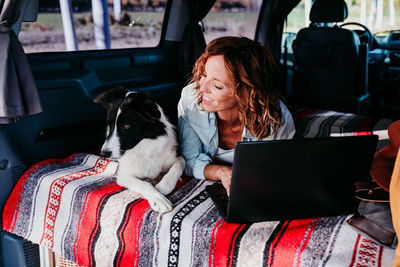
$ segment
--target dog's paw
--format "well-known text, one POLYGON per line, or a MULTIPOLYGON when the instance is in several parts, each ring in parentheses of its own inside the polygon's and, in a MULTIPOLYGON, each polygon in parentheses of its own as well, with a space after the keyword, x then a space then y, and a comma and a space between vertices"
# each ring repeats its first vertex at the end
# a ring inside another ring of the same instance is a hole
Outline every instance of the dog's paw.
POLYGON ((149 199, 148 200, 149 203, 151 208, 155 211, 160 213, 164 213, 168 212, 172 210, 172 205, 170 201, 165 197, 163 195, 159 194, 153 198, 149 199))
POLYGON ((166 195, 172 192, 175 187, 178 180, 181 176, 183 172, 185 166, 185 162, 183 158, 181 157, 176 160, 176 161, 171 167, 169 170, 163 177, 159 183, 155 185, 155 187, 158 191, 164 195, 166 195))
POLYGON ((175 185, 171 183, 168 183, 162 180, 157 184, 156 183, 155 187, 161 194, 166 195, 170 193, 171 193, 174 188, 175 185))

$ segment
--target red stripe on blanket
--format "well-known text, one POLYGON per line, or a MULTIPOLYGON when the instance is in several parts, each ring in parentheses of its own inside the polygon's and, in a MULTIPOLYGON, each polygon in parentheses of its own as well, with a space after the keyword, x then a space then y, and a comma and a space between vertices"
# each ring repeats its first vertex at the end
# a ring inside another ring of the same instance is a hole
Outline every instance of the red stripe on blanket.
POLYGON ((54 244, 54 229, 55 223, 58 213, 60 207, 61 197, 64 189, 67 184, 72 181, 80 179, 84 177, 91 176, 104 172, 106 168, 110 162, 110 160, 103 158, 98 158, 94 166, 85 170, 74 173, 68 174, 54 180, 51 185, 49 191, 49 195, 46 207, 45 215, 45 219, 43 229, 43 234, 41 239, 40 244, 44 245, 50 248, 52 248, 54 244))
POLYGON ((354 136, 359 136, 372 135, 372 132, 366 131, 362 131, 360 132, 354 132, 354 136))
POLYGON ((371 128, 376 124, 377 118, 373 117, 365 116, 354 128, 354 132, 358 132, 368 130, 372 130, 371 128))
POLYGON ((279 232, 275 237, 275 238, 271 243, 267 252, 268 254, 268 261, 266 265, 267 266, 271 266, 273 261, 272 261, 273 259, 275 248, 277 244, 277 243, 280 239, 288 226, 288 225, 290 221, 284 221, 281 228, 279 232))
MULTIPOLYGON (((235 244, 237 245, 239 244, 236 244, 238 238, 239 234, 241 234, 244 229, 249 227, 245 227, 248 225, 242 225, 242 227, 241 227, 236 230, 232 239, 232 242, 229 249, 230 253, 229 251, 228 264, 226 264, 230 267, 234 266, 233 265, 234 257, 237 259, 238 248, 236 251, 235 248, 235 244), (233 254, 236 252, 236 255, 233 254)), ((240 240, 240 239, 238 240, 239 242, 240 240)), ((245 234, 245 231, 244 232, 245 234)))
POLYGON ((77 233, 74 244, 74 257, 76 263, 82 266, 89 266, 93 260, 91 256, 91 248, 93 240, 93 232, 97 231, 99 224, 99 220, 100 216, 98 207, 100 207, 107 196, 112 195, 124 189, 120 186, 113 182, 100 187, 94 189, 86 194, 85 200, 80 217, 78 225, 77 233))
POLYGON ((130 205, 128 215, 126 217, 120 232, 118 236, 121 243, 121 248, 117 259, 116 266, 132 266, 137 267, 139 262, 139 257, 140 253, 139 248, 140 233, 144 215, 150 208, 148 201, 143 201, 145 200, 141 199, 139 201, 130 205))
POLYGON ((14 231, 15 223, 16 223, 20 207, 21 198, 23 194, 24 190, 25 184, 31 174, 41 168, 51 163, 57 162, 61 162, 65 163, 70 161, 78 154, 74 154, 64 159, 48 159, 35 164, 30 167, 21 177, 18 181, 11 193, 4 207, 3 214, 3 230, 7 231, 12 233, 14 231))
POLYGON ((352 259, 351 263, 349 267, 372 266, 381 267, 382 252, 383 254, 383 247, 379 245, 375 242, 358 235, 357 240, 354 247, 352 259))
POLYGON ((382 261, 383 252, 383 248, 384 247, 380 246, 378 260, 378 265, 379 263, 378 267, 381 267, 382 263, 381 265, 382 261))
POLYGON ((298 220, 289 221, 287 227, 282 227, 283 233, 278 234, 276 239, 272 245, 271 243, 269 254, 270 255, 269 259, 268 266, 292 266, 299 261, 300 256, 308 242, 316 223, 314 219, 300 219, 298 220), (296 256, 297 252, 299 254, 296 256))
POLYGON ((356 254, 358 253, 356 253, 358 246, 358 245, 360 241, 361 235, 358 234, 357 237, 355 245, 353 251, 352 260, 350 265, 349 266, 349 267, 353 266, 356 258, 356 254))
POLYGON ((227 223, 226 221, 221 219, 217 223, 214 228, 212 235, 210 252, 209 259, 209 266, 228 266, 232 266, 232 261, 228 260, 233 257, 233 246, 239 233, 246 226, 243 224, 227 223))
POLYGON ((222 219, 220 219, 216 224, 213 229, 211 237, 210 245, 209 260, 209 266, 213 266, 212 265, 214 258, 214 253, 216 238, 215 236, 218 229, 220 227, 224 220, 222 219))

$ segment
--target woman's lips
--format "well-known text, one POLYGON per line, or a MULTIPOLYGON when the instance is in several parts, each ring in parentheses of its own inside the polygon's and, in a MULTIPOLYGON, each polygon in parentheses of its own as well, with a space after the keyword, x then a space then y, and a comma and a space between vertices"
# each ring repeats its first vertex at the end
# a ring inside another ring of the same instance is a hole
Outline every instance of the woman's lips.
POLYGON ((214 100, 210 98, 206 97, 208 96, 203 95, 203 101, 209 102, 213 102, 214 100))

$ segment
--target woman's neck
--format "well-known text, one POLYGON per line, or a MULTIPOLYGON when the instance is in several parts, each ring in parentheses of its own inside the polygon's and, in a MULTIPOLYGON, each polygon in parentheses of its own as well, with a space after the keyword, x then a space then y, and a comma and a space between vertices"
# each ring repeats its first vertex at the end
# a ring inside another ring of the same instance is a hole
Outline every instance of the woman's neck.
POLYGON ((219 123, 220 123, 224 125, 228 125, 233 127, 242 124, 239 118, 239 113, 237 108, 226 110, 217 112, 217 116, 219 123))
POLYGON ((236 113, 230 112, 229 113, 224 111, 225 112, 218 112, 217 117, 218 125, 219 147, 225 149, 230 149, 234 148, 237 142, 241 141, 243 129, 244 125, 242 123, 239 118, 239 114, 237 111, 236 113))
POLYGON ((239 118, 239 113, 237 109, 229 109, 231 110, 220 111, 217 113, 217 117, 219 134, 221 137, 221 135, 225 137, 232 137, 234 136, 240 139, 241 138, 241 134, 243 130, 244 125, 243 124, 239 118))

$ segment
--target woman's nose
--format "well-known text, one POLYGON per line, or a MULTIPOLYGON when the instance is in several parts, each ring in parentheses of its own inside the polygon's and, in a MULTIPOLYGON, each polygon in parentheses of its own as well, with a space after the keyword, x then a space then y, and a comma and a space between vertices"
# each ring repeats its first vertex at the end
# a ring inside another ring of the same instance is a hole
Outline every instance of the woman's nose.
POLYGON ((205 79, 200 85, 200 90, 203 92, 207 92, 209 91, 208 86, 208 84, 205 79))

